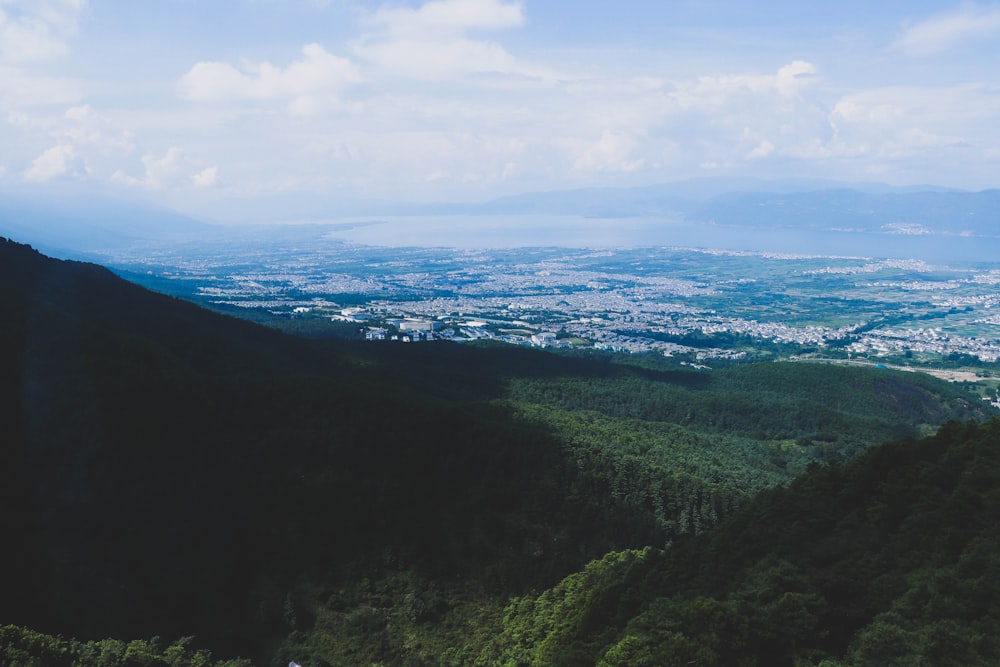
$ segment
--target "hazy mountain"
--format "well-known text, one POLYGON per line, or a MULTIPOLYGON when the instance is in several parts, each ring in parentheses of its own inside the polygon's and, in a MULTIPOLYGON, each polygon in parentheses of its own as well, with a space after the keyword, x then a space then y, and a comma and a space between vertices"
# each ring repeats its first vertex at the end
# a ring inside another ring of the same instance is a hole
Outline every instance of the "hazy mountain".
POLYGON ((833 189, 820 191, 777 193, 764 192, 730 193, 717 196, 687 210, 687 215, 693 220, 712 221, 720 225, 758 227, 784 227, 820 229, 842 229, 916 234, 923 233, 971 234, 996 236, 1000 231, 1000 189, 976 192, 932 191, 902 192, 863 192, 851 189, 833 189))
MULTIPOLYGON (((704 178, 649 186, 625 188, 596 188, 519 194, 484 202, 411 205, 372 204, 370 210, 357 215, 455 217, 493 216, 496 220, 483 238, 486 244, 492 238, 506 246, 515 238, 519 244, 553 243, 550 238, 535 238, 518 225, 517 216, 540 217, 530 228, 544 228, 544 216, 660 219, 752 228, 811 230, 846 230, 895 233, 995 234, 1000 191, 966 192, 928 186, 896 187, 874 183, 841 183, 829 181, 704 178)), ((209 238, 222 243, 240 243, 248 233, 278 237, 298 234, 297 225, 215 226, 163 208, 74 191, 42 198, 29 193, 0 192, 0 234, 26 241, 51 254, 64 257, 99 258, 116 249, 140 243, 164 245, 209 238)), ((328 211, 302 210, 296 219, 324 221, 331 232, 361 223, 337 222, 328 211)))
POLYGON ((196 234, 211 232, 215 227, 163 208, 136 202, 74 192, 43 198, 22 193, 0 192, 0 235, 20 239, 54 255, 79 257, 103 252, 142 240, 168 242, 196 234))
POLYGON ((876 183, 848 183, 816 179, 774 180, 747 178, 698 178, 648 186, 611 188, 588 188, 518 194, 478 203, 435 204, 399 211, 429 215, 433 214, 492 215, 508 214, 513 215, 532 214, 575 215, 587 217, 624 217, 694 215, 701 220, 703 208, 718 198, 738 205, 742 197, 748 197, 747 204, 751 206, 761 198, 779 196, 821 196, 830 191, 852 193, 862 199, 875 195, 897 195, 901 197, 931 193, 951 193, 960 195, 964 193, 934 186, 917 186, 899 187, 876 183))

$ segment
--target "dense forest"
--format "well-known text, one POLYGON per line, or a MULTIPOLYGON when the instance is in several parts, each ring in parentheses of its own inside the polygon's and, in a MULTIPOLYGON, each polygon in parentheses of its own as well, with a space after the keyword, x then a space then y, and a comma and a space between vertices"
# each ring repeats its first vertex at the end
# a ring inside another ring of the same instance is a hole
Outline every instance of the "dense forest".
POLYGON ((513 600, 505 612, 502 631, 479 657, 480 664, 533 665, 824 665, 992 665, 1000 662, 998 595, 1000 539, 995 518, 1000 514, 1000 420, 980 424, 951 422, 930 438, 880 445, 848 465, 832 464, 814 468, 787 486, 761 493, 729 521, 704 534, 663 550, 649 549, 611 553, 542 593, 513 600))
MULTIPOLYGON (((46 259, 28 247, 0 239, 0 416, 5 424, 0 459, 0 528, 10 546, 1 554, 0 664, 203 665, 248 659, 257 664, 648 664, 787 664, 835 660, 869 665, 880 640, 886 655, 981 632, 958 597, 936 612, 908 592, 922 581, 928 595, 973 571, 961 558, 985 558, 993 544, 976 532, 991 474, 989 442, 995 431, 991 407, 960 386, 913 373, 781 363, 738 364, 703 372, 654 357, 567 355, 495 346, 383 345, 293 337, 141 289, 94 265, 46 259), (967 528, 931 531, 950 545, 911 558, 910 542, 933 522, 954 520, 957 512, 967 528), (961 487, 965 505, 943 503, 961 487), (961 468, 966 454, 980 462, 976 469, 961 468), (940 435, 917 441, 948 421, 940 435)), ((991 654, 985 638, 966 654, 977 659, 991 654)))

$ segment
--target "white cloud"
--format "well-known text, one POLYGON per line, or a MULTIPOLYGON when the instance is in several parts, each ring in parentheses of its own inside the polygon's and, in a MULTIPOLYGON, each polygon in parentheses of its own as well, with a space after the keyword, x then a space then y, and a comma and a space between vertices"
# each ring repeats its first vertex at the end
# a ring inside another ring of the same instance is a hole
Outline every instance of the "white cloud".
POLYGON ((308 113, 321 109, 325 104, 335 101, 337 93, 348 85, 362 82, 362 76, 353 63, 347 59, 329 53, 318 44, 308 44, 302 48, 303 58, 283 68, 266 62, 244 64, 240 69, 224 62, 199 62, 182 77, 180 84, 183 94, 190 99, 200 101, 286 101, 293 112, 308 113))
MULTIPOLYGON (((18 169, 21 177, 28 181, 41 182, 61 178, 105 179, 115 166, 128 158, 135 149, 135 141, 132 133, 117 129, 111 121, 89 105, 72 106, 60 112, 52 109, 23 111, 11 110, 6 113, 6 122, 13 134, 8 137, 0 136, 0 141, 5 147, 6 158, 24 162, 27 156, 33 156, 27 169, 18 169)), ((0 123, 0 131, 6 128, 0 123)))
POLYGON ((904 53, 917 56, 935 55, 973 40, 984 39, 1000 35, 1000 7, 992 6, 966 5, 957 10, 932 17, 909 27, 893 44, 894 48, 904 53))
MULTIPOLYGON (((709 57, 693 49, 690 61, 678 62, 681 47, 670 42, 600 47, 558 40, 558 26, 538 30, 553 41, 520 50, 536 33, 525 29, 532 7, 540 8, 533 21, 547 20, 552 13, 539 4, 502 0, 388 0, 334 3, 321 14, 304 5, 326 6, 328 0, 253 0, 255 7, 338 21, 282 32, 287 26, 274 26, 276 38, 299 47, 323 29, 326 41, 277 57, 278 42, 265 43, 267 31, 202 47, 244 53, 248 60, 204 56, 183 57, 163 98, 154 75, 130 89, 92 73, 80 83, 90 96, 70 98, 59 108, 2 107, 49 123, 28 130, 16 158, 4 157, 13 177, 52 146, 70 147, 63 157, 82 159, 93 179, 109 179, 165 197, 169 191, 200 199, 261 193, 355 191, 360 196, 402 199, 463 198, 532 189, 649 182, 696 175, 702 169, 778 174, 843 167, 857 171, 908 155, 952 154, 975 141, 986 120, 966 123, 962 105, 920 96, 951 96, 953 89, 863 90, 829 46, 781 43, 750 53, 742 42, 709 57)), ((37 165, 36 175, 58 171, 58 151, 37 165)), ((864 80, 890 79, 898 72, 872 68, 864 80)), ((981 111, 987 92, 960 98, 981 111)), ((0 61, 0 100, 7 94, 0 61)), ((914 62, 897 58, 893 66, 914 66, 914 62)))
POLYGON ((77 153, 74 147, 69 144, 61 144, 47 149, 33 161, 31 165, 23 174, 24 180, 31 182, 45 182, 61 178, 72 178, 86 175, 88 170, 84 161, 77 153))
POLYGON ((633 137, 624 133, 605 130, 597 141, 585 147, 574 162, 574 170, 588 172, 632 172, 641 168, 644 164, 644 159, 633 156, 639 144, 633 137))
POLYGON ((379 10, 367 21, 371 30, 352 43, 352 50, 358 57, 387 72, 416 80, 433 80, 461 78, 470 75, 514 75, 536 79, 551 79, 554 75, 542 69, 519 61, 501 45, 493 41, 470 38, 467 33, 474 31, 492 31, 520 27, 526 22, 522 2, 504 2, 500 0, 434 0, 416 9, 396 8, 379 10))
POLYGON ((774 88, 783 95, 790 96, 797 94, 805 87, 813 83, 816 70, 814 64, 804 61, 796 60, 791 63, 780 68, 774 80, 774 88))
MULTIPOLYGON (((206 165, 200 158, 189 157, 176 145, 159 154, 143 149, 132 130, 122 128, 119 120, 86 104, 71 107, 58 114, 31 114, 23 112, 8 112, 6 120, 15 142, 0 135, 5 146, 17 147, 16 153, 35 156, 27 168, 17 167, 17 175, 25 181, 42 182, 60 179, 78 179, 96 183, 107 182, 154 191, 205 189, 217 185, 219 180, 219 167, 206 165)), ((0 132, 5 128, 0 122, 0 132)))
POLYGON ((214 167, 209 167, 195 174, 192 178, 192 184, 197 188, 206 188, 216 185, 218 181, 218 167, 212 166, 214 167))
POLYGON ((525 20, 522 2, 504 2, 500 0, 435 0, 422 5, 419 9, 397 8, 378 10, 371 19, 370 23, 383 29, 393 36, 415 37, 422 39, 442 34, 461 34, 469 30, 493 30, 518 27, 524 24, 525 20))
MULTIPOLYGON (((7 112, 8 117, 32 118, 32 131, 52 121, 36 111, 48 106, 75 103, 82 99, 82 87, 77 81, 45 71, 55 65, 51 63, 69 54, 72 41, 78 30, 78 21, 85 7, 84 0, 0 0, 0 112, 7 112)), ((19 142, 27 147, 18 159, 23 160, 44 145, 51 145, 48 139, 38 144, 20 136, 19 142)), ((47 172, 45 166, 40 164, 38 170, 29 170, 33 177, 43 178, 47 172)), ((11 157, 12 143, 1 136, 6 157, 11 157)), ((57 152, 46 159, 56 159, 57 152)))
POLYGON ((0 63, 20 64, 48 60, 69 54, 69 41, 76 34, 78 19, 85 5, 84 0, 3 0, 0 4, 0 63))
POLYGON ((747 159, 762 159, 774 153, 775 149, 775 145, 771 142, 767 140, 762 140, 759 144, 752 149, 747 155, 747 159))
POLYGON ((194 172, 192 161, 187 158, 178 147, 172 146, 161 158, 149 153, 141 158, 144 174, 138 177, 131 176, 119 170, 112 175, 111 180, 120 184, 152 190, 161 190, 192 185, 196 187, 207 187, 214 184, 217 178, 217 169, 212 167, 194 172))
POLYGON ((987 155, 998 146, 992 130, 1000 120, 1000 95, 989 87, 974 85, 943 87, 922 86, 894 87, 861 91, 844 96, 832 105, 828 118, 832 134, 828 139, 803 142, 787 151, 788 155, 800 160, 813 162, 848 161, 855 165, 861 175, 895 170, 920 168, 928 174, 922 178, 934 181, 933 175, 959 170, 969 155, 987 155))
POLYGON ((486 73, 514 73, 519 69, 515 58, 499 45, 489 42, 471 40, 462 38, 440 41, 423 41, 411 39, 387 41, 369 44, 358 48, 357 52, 373 64, 399 75, 417 79, 451 77, 467 74, 486 73))
POLYGON ((641 131, 643 139, 634 149, 634 154, 622 164, 631 165, 642 159, 636 170, 646 174, 650 169, 671 170, 679 176, 690 174, 690 170, 731 168, 766 158, 788 156, 803 145, 826 140, 832 132, 828 122, 829 107, 822 102, 823 84, 812 62, 794 60, 770 73, 717 74, 684 80, 663 81, 647 78, 637 79, 631 88, 619 87, 601 91, 599 86, 587 86, 579 104, 580 114, 617 119, 611 128, 634 135, 641 131))
POLYGON ((0 109, 10 110, 15 109, 21 110, 36 107, 75 103, 81 100, 83 96, 79 82, 63 78, 54 78, 37 75, 29 75, 18 68, 0 64, 0 109))
POLYGON ((299 163, 290 167, 288 173, 299 173, 299 184, 308 183, 305 187, 320 189, 330 187, 358 188, 384 196, 424 199, 430 196, 432 186, 439 197, 457 185, 483 187, 511 178, 528 152, 535 148, 521 139, 508 137, 501 134, 467 133, 462 131, 406 129, 392 122, 393 128, 361 130, 345 130, 334 133, 311 148, 305 161, 301 152, 288 156, 289 163, 297 159, 299 163), (311 173, 307 173, 303 166, 311 167, 311 173))
POLYGON ((90 105, 85 104, 80 106, 72 107, 65 112, 64 117, 69 122, 63 132, 64 136, 70 139, 77 148, 85 148, 104 155, 130 155, 135 148, 135 138, 132 132, 115 128, 113 124, 108 118, 94 110, 90 105))
POLYGON ((810 86, 816 82, 816 67, 807 61, 796 60, 778 69, 775 74, 768 75, 750 74, 714 76, 702 76, 694 83, 683 82, 677 85, 676 91, 670 96, 683 108, 709 111, 733 108, 739 99, 754 96, 778 95, 783 98, 792 98, 801 94, 810 86))
POLYGON ((593 77, 529 83, 512 80, 509 86, 467 86, 468 79, 457 80, 455 86, 402 84, 375 70, 366 70, 365 98, 355 101, 364 111, 332 118, 322 115, 292 120, 250 113, 206 136, 206 143, 235 146, 228 154, 213 153, 205 143, 200 149, 226 176, 225 191, 322 190, 340 187, 398 198, 456 197, 454 187, 462 185, 465 198, 502 182, 508 190, 536 188, 560 178, 562 187, 688 176, 705 163, 737 165, 772 156, 781 157, 797 144, 829 136, 828 109, 810 100, 820 82, 811 63, 793 60, 767 74, 754 73, 672 82, 662 77, 642 76, 619 78, 594 73, 593 77), (267 163, 284 177, 276 180, 254 170, 267 163), (299 141, 286 139, 290 127, 299 141), (254 138, 244 149, 239 143, 254 138))
POLYGON ((70 108, 60 115, 32 115, 21 112, 8 113, 8 121, 19 129, 23 141, 33 145, 49 145, 54 141, 58 142, 57 147, 48 149, 43 155, 44 159, 32 173, 32 178, 44 180, 44 174, 58 171, 77 176, 85 175, 99 177, 108 175, 107 166, 127 158, 135 150, 135 140, 131 132, 116 129, 110 120, 86 104, 70 108), (74 162, 86 166, 79 169, 60 169, 60 163, 70 164, 74 162))

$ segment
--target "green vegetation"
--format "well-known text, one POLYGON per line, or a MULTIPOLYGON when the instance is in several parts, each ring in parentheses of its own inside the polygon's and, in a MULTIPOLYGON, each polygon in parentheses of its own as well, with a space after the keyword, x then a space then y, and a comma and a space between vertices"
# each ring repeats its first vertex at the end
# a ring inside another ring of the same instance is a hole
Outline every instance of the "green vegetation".
POLYGON ((158 639, 125 641, 114 639, 85 642, 42 634, 25 628, 9 625, 0 627, 0 664, 21 667, 252 667, 248 660, 214 661, 208 651, 189 649, 193 638, 183 638, 165 646, 158 639))
MULTIPOLYGON (((962 386, 891 370, 783 363, 729 364, 705 373, 661 357, 574 353, 562 355, 497 345, 376 345, 344 340, 305 340, 202 310, 186 302, 148 292, 92 265, 48 260, 24 246, 0 240, 0 419, 6 426, 0 448, 0 534, 17 547, 0 553, 0 623, 11 623, 0 644, 26 664, 49 664, 54 651, 86 661, 105 647, 135 647, 122 664, 209 664, 209 655, 178 645, 98 639, 105 637, 197 637, 214 655, 251 657, 258 664, 517 664, 642 664, 638 656, 672 652, 703 663, 761 655, 756 623, 803 623, 794 636, 806 637, 839 608, 816 565, 794 553, 816 543, 808 516, 783 517, 799 500, 768 510, 766 503, 817 486, 801 505, 829 518, 843 498, 838 486, 807 481, 864 469, 850 461, 884 440, 924 435, 948 419, 985 419, 996 410, 962 386), (742 526, 756 526, 734 547, 718 542, 742 526), (706 572, 681 572, 677 554, 689 554, 706 572), (778 550, 751 579, 739 568, 778 550), (765 589, 774 580, 791 587, 775 600, 765 589), (745 587, 728 588, 719 581, 745 581, 745 587), (790 541, 779 550, 764 538, 790 541), (759 542, 759 553, 736 557, 759 542)), ((844 643, 809 644, 802 638, 780 655, 848 659, 844 643)), ((910 611, 871 604, 856 614, 902 613, 887 632, 922 633, 910 611)), ((869 626, 852 622, 838 642, 869 626)), ((882 523, 863 535, 882 540, 882 523)))
POLYGON ((820 665, 827 667, 862 665, 991 665, 1000 660, 998 597, 1000 537, 994 520, 1000 510, 1000 419, 980 425, 950 422, 935 437, 880 446, 851 464, 817 467, 785 488, 765 492, 719 528, 666 549, 610 554, 542 594, 515 599, 505 611, 503 630, 481 653, 480 664, 527 665, 820 665))
POLYGON ((825 367, 808 364, 768 363, 734 365, 703 374, 675 371, 621 373, 615 377, 514 378, 510 383, 509 396, 514 399, 570 409, 594 410, 610 417, 678 424, 708 432, 748 437, 760 440, 798 439, 834 450, 833 442, 855 454, 857 448, 916 433, 920 425, 934 425, 981 408, 969 393, 927 376, 870 368, 825 367))

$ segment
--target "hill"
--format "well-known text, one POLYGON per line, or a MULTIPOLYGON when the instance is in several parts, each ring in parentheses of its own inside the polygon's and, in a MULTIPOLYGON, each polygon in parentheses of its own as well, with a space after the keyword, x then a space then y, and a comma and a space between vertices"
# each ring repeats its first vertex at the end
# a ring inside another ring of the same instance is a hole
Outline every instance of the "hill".
POLYGON ((0 621, 81 639, 195 636, 216 655, 290 661, 300 652, 338 663, 468 662, 491 634, 507 599, 547 588, 602 554, 686 539, 738 511, 757 491, 788 481, 814 461, 847 460, 885 436, 916 435, 949 418, 984 417, 987 408, 957 387, 907 374, 775 364, 738 366, 708 375, 650 359, 558 356, 531 350, 450 345, 388 346, 297 339, 142 289, 93 264, 48 259, 26 246, 0 239, 0 417, 6 428, 0 451, 0 530, 10 545, 0 557, 0 621))
POLYGON ((831 465, 813 470, 787 487, 766 492, 714 531, 663 550, 650 549, 610 554, 546 592, 513 601, 504 616, 502 632, 486 647, 477 664, 532 665, 824 665, 993 665, 1000 661, 1000 643, 995 632, 1000 622, 996 606, 1000 543, 995 521, 1000 504, 999 420, 980 425, 951 422, 932 438, 883 445, 848 466, 831 465))
MULTIPOLYGON (((414 567, 430 576, 472 573, 504 590, 537 584, 616 543, 571 516, 564 489, 573 487, 556 442, 542 431, 510 420, 502 410, 420 395, 389 377, 368 372, 361 360, 148 292, 94 265, 46 259, 26 247, 3 241, 0 247, 0 290, 4 441, 2 529, 18 550, 4 550, 2 620, 87 638, 197 635, 219 650, 255 654, 308 618, 308 595, 297 591, 309 581, 327 581, 387 568, 414 567), (556 530, 587 532, 587 548, 540 559, 523 545, 556 530)), ((617 511, 611 507, 599 523, 605 531, 616 522, 617 511)))

